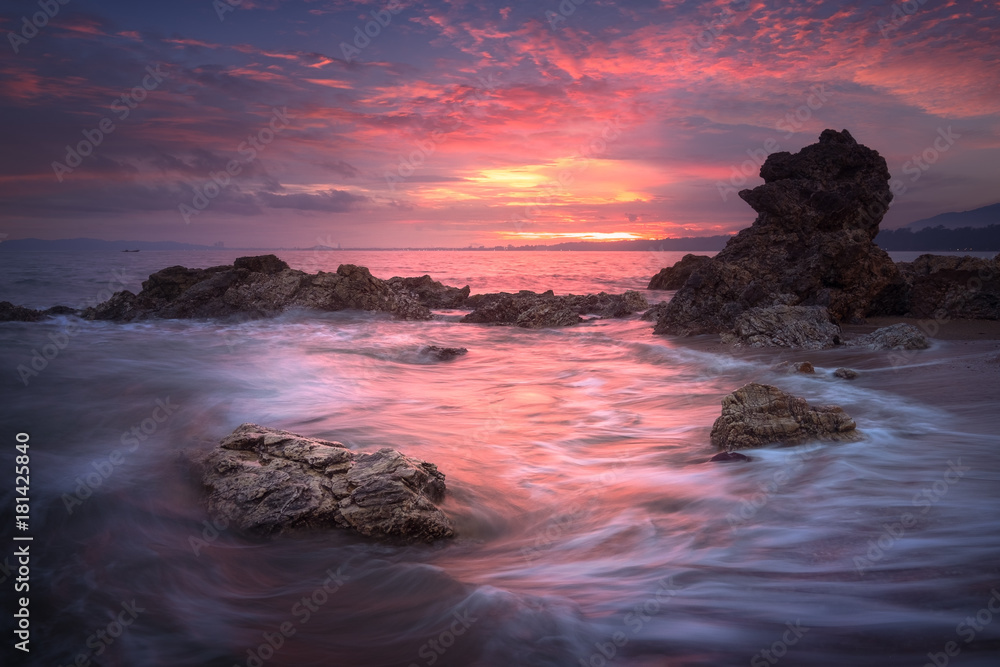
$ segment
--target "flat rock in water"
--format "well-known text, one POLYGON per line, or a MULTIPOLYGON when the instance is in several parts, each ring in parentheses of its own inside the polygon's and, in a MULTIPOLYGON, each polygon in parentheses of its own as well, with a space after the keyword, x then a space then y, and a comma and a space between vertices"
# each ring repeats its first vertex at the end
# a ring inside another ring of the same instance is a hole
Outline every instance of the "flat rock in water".
POLYGON ((173 266, 151 274, 138 294, 127 291, 116 292, 108 301, 83 311, 83 317, 96 320, 131 321, 155 318, 204 318, 227 317, 259 318, 275 316, 291 308, 305 308, 323 311, 336 311, 350 309, 391 313, 399 319, 427 320, 431 318, 430 310, 408 293, 393 288, 385 281, 373 277, 367 268, 348 264, 341 265, 335 273, 320 272, 311 274, 292 269, 275 255, 236 258, 232 266, 219 266, 202 269, 173 266))
POLYGON ((737 452, 723 451, 713 456, 709 461, 712 462, 744 462, 751 461, 751 458, 743 454, 737 452))
POLYGON ((236 429, 207 454, 191 455, 191 461, 208 493, 207 506, 213 520, 252 535, 272 535, 310 529, 347 528, 369 537, 430 541, 454 536, 454 531, 450 521, 436 505, 445 495, 444 475, 433 464, 409 457, 387 447, 370 454, 358 454, 340 443, 311 438, 246 422, 236 429))
POLYGON ((864 348, 875 351, 888 350, 919 350, 928 348, 929 344, 925 336, 915 326, 905 323, 899 323, 886 327, 880 328, 873 332, 845 342, 847 346, 864 348))
POLYGON ((641 293, 631 290, 619 295, 603 293, 584 295, 565 295, 557 296, 550 290, 540 294, 525 290, 515 294, 505 293, 479 294, 471 296, 466 303, 475 309, 463 318, 461 322, 513 325, 525 328, 540 328, 569 326, 583 321, 581 314, 596 314, 603 318, 621 318, 649 308, 648 303, 641 293))
POLYGON ((7 322, 11 321, 24 322, 35 322, 43 319, 47 316, 44 312, 15 305, 6 301, 0 301, 0 322, 7 322))
POLYGON ((847 368, 842 367, 835 370, 833 374, 836 377, 841 379, 850 380, 856 379, 858 376, 858 372, 854 370, 847 368))
POLYGON ((804 399, 796 397, 770 385, 751 383, 726 396, 722 402, 722 414, 714 423, 711 434, 711 442, 715 447, 728 451, 760 447, 777 443, 793 445, 813 440, 854 441, 862 438, 856 429, 856 423, 838 406, 811 407, 804 399))
POLYGON ((830 315, 826 308, 819 306, 800 306, 777 305, 768 307, 752 308, 742 313, 736 318, 732 332, 722 333, 722 339, 724 343, 757 348, 762 347, 784 347, 802 349, 823 349, 839 343, 840 327, 830 321, 830 315))

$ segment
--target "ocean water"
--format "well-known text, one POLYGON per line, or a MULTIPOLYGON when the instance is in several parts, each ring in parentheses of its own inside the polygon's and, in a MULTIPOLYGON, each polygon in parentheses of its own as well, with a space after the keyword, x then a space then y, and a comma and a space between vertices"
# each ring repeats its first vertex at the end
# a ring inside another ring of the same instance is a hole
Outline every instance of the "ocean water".
MULTIPOLYGON (((857 665, 1000 665, 1000 443, 996 373, 983 373, 1000 359, 996 342, 935 341, 931 350, 902 357, 863 351, 734 351, 702 338, 679 341, 657 336, 637 317, 539 331, 458 323, 460 311, 439 311, 431 322, 401 322, 367 312, 297 313, 252 322, 165 321, 119 324, 64 317, 42 323, 0 323, 0 374, 4 515, 0 575, 3 600, 14 599, 16 534, 30 536, 31 654, 13 651, 12 613, 5 613, 4 665, 299 666, 857 665), (342 442, 361 452, 388 446, 437 464, 448 480, 444 509, 456 523, 458 538, 431 545, 388 545, 340 531, 266 540, 249 539, 209 523, 181 452, 207 449, 244 421, 342 442), (756 450, 748 464, 712 464, 708 436, 723 396, 749 381, 769 382, 816 403, 842 405, 866 436, 861 442, 756 450), (30 529, 13 528, 15 436, 30 435, 30 529), (449 362, 425 363, 416 352, 426 344, 467 347, 470 353, 449 362), (774 363, 805 358, 817 365, 817 376, 785 375, 774 363), (35 376, 17 371, 49 344, 59 350, 35 376), (831 377, 839 365, 862 372, 853 383, 831 377)), ((367 266, 379 277, 423 275, 478 292, 525 289, 580 293, 644 288, 652 274, 684 253, 278 251, 293 268, 333 270, 343 261, 367 266)), ((1 258, 0 299, 30 306, 85 305, 124 287, 136 291, 147 274, 170 265, 211 266, 245 253, 222 251, 198 253, 27 254, 1 258)), ((651 302, 671 297, 669 292, 648 292, 651 302)))

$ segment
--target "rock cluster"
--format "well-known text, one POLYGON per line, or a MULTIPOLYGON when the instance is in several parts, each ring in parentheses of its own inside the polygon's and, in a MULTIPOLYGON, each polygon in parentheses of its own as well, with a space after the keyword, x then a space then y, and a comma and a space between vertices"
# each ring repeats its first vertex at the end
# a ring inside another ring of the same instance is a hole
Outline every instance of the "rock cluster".
POLYGON ((784 152, 770 154, 760 171, 765 184, 738 194, 759 214, 755 222, 730 240, 722 252, 697 266, 659 316, 654 333, 682 335, 732 332, 739 317, 748 310, 776 306, 814 306, 826 308, 832 323, 856 321, 894 301, 906 290, 904 280, 886 252, 873 243, 881 216, 892 197, 888 184, 889 173, 884 159, 875 151, 857 143, 847 131, 824 130, 818 141, 795 154, 784 152))
POLYGON ((676 290, 681 288, 694 270, 703 265, 705 261, 711 259, 707 256, 686 254, 683 258, 672 266, 661 269, 649 282, 647 289, 656 290, 676 290))
POLYGON ((887 314, 904 314, 918 318, 959 319, 1000 319, 1000 255, 990 259, 968 257, 940 256, 926 254, 909 263, 896 264, 907 283, 907 289, 894 304, 886 307, 887 314))
POLYGON ((728 395, 722 400, 722 413, 713 426, 711 433, 711 443, 718 448, 727 451, 760 447, 777 443, 788 445, 800 444, 812 440, 854 441, 860 439, 855 422, 838 406, 812 407, 803 399, 784 392, 773 386, 755 383, 750 383, 728 395))
POLYGON ((356 309, 391 313, 400 319, 430 319, 431 311, 408 294, 393 289, 384 281, 372 276, 367 268, 348 264, 341 265, 335 273, 322 272, 310 274, 290 269, 286 263, 273 255, 237 258, 232 266, 218 266, 205 269, 192 269, 180 266, 169 267, 150 275, 138 295, 128 291, 119 292, 106 302, 82 312, 87 319, 127 321, 155 318, 206 318, 238 315, 252 318, 273 316, 291 308, 309 308, 324 311, 356 309))
POLYGON ((437 506, 445 494, 444 476, 435 465, 406 456, 392 449, 382 449, 370 454, 357 454, 340 443, 303 437, 292 433, 245 422, 206 454, 192 454, 190 459, 208 493, 207 502, 208 511, 214 521, 253 535, 271 535, 307 529, 348 528, 366 536, 430 541, 454 536, 454 530, 449 520, 437 506))
POLYGON ((434 281, 428 274, 421 277, 411 278, 393 277, 386 281, 389 287, 398 292, 407 294, 426 307, 433 309, 450 309, 463 308, 470 294, 470 289, 468 285, 462 288, 447 286, 438 281, 434 281))
POLYGON ((642 293, 631 290, 619 295, 613 295, 602 292, 595 295, 567 295, 557 296, 550 290, 541 294, 525 290, 515 294, 501 293, 474 295, 465 302, 475 310, 462 318, 463 322, 514 325, 525 328, 535 328, 568 326, 582 321, 581 314, 596 314, 603 318, 614 318, 623 317, 650 307, 642 293))

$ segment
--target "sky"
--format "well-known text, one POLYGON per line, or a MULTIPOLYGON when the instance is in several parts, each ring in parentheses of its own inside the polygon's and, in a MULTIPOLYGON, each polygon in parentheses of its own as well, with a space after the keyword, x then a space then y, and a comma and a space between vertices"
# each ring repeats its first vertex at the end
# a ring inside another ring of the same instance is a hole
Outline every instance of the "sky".
POLYGON ((900 192, 881 225, 892 229, 942 212, 967 210, 1000 202, 1000 0, 812 1, 785 3, 750 0, 536 0, 531 2, 368 0, 173 0, 167 1, 6 0, 0 14, 0 238, 94 238, 224 244, 231 247, 455 247, 556 242, 571 239, 661 238, 732 233, 752 223, 755 213, 735 193, 760 184, 759 165, 769 152, 800 150, 827 128, 844 129, 885 157, 900 192))

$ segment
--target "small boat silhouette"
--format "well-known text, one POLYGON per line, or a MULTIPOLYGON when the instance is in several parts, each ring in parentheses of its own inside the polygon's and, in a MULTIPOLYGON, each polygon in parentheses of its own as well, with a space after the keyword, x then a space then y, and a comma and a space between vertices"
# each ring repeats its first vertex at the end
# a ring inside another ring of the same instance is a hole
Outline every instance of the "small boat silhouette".
POLYGON ((123 252, 140 252, 140 249, 128 250, 129 249, 124 249, 120 251, 123 252))

